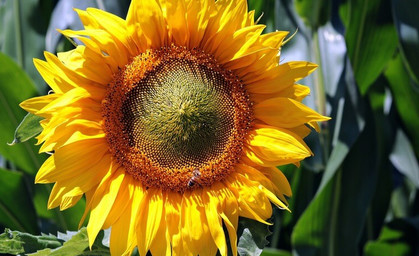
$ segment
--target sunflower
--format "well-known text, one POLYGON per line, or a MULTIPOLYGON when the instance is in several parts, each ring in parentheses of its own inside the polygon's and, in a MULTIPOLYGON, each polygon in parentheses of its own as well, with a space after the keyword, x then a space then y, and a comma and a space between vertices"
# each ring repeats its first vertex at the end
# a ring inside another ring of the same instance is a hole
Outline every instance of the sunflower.
POLYGON ((78 31, 66 30, 60 31, 65 37, 76 38, 82 42, 74 50, 57 54, 45 53, 46 61, 35 59, 34 64, 53 92, 48 95, 29 99, 21 103, 22 108, 41 117, 42 133, 37 137, 41 152, 53 152, 36 175, 36 183, 55 183, 48 204, 49 208, 59 207, 62 211, 74 205, 85 195, 86 209, 82 221, 90 213, 87 229, 91 246, 99 231, 111 227, 110 248, 112 255, 129 255, 136 246, 141 256, 149 251, 154 255, 215 255, 218 249, 221 255, 228 255, 227 235, 233 252, 237 254, 237 229, 239 216, 253 219, 265 223, 272 213, 272 204, 287 210, 286 196, 291 196, 291 189, 285 177, 275 166, 298 162, 313 154, 303 140, 313 128, 318 129, 317 122, 329 119, 301 104, 302 99, 309 94, 309 88, 295 83, 316 69, 316 64, 300 61, 279 64, 279 51, 288 32, 279 31, 262 35, 265 26, 254 22, 254 11, 248 12, 246 0, 133 0, 125 20, 99 9, 76 10, 84 26, 84 30, 78 31))

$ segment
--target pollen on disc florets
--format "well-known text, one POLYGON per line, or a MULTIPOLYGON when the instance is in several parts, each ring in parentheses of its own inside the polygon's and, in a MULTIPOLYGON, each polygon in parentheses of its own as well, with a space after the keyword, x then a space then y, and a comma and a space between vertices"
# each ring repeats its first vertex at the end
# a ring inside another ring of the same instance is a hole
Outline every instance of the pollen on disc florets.
POLYGON ((221 180, 232 171, 241 157, 244 140, 252 120, 251 104, 243 85, 231 71, 223 69, 212 56, 196 49, 191 50, 173 45, 156 50, 150 50, 133 58, 131 62, 118 72, 110 85, 106 96, 102 104, 105 123, 104 129, 111 153, 127 172, 140 181, 147 187, 157 187, 161 189, 181 192, 201 186, 208 186, 217 181, 221 180))

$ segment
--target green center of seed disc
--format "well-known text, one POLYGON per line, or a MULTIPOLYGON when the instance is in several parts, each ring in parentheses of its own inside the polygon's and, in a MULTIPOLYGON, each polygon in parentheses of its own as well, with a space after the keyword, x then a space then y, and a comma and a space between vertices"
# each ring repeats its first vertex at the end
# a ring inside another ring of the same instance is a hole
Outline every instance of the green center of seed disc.
POLYGON ((147 74, 128 94, 122 106, 124 130, 128 135, 130 144, 146 154, 154 163, 166 168, 176 168, 193 167, 197 168, 204 163, 216 158, 223 153, 234 126, 234 104, 228 84, 221 75, 203 65, 199 65, 185 60, 174 60, 156 68, 147 74))

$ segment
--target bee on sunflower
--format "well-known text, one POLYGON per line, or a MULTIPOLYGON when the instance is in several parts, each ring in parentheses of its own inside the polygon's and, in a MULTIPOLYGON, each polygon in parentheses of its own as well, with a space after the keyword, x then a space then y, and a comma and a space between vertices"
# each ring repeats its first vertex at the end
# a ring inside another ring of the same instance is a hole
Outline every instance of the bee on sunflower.
POLYGON ((36 183, 55 183, 48 204, 49 208, 59 207, 62 211, 74 205, 85 195, 86 209, 83 219, 90 213, 87 230, 91 246, 101 229, 111 228, 110 247, 112 255, 130 255, 136 246, 141 256, 149 251, 154 255, 214 255, 219 251, 221 255, 227 255, 227 235, 234 255, 237 254, 237 229, 240 216, 266 223, 272 212, 271 202, 282 209, 287 209, 286 196, 291 196, 291 189, 285 177, 275 166, 296 163, 313 154, 303 140, 311 131, 310 127, 318 129, 317 121, 329 120, 302 104, 302 99, 309 94, 309 88, 295 83, 315 70, 316 65, 305 61, 298 61, 279 64, 279 51, 288 32, 279 31, 261 35, 266 26, 254 23, 254 11, 248 12, 247 0, 133 0, 125 20, 99 9, 77 10, 85 30, 78 31, 66 30, 60 31, 64 36, 80 40, 83 44, 70 51, 56 54, 45 53, 46 61, 35 59, 35 66, 54 93, 29 99, 21 103, 21 107, 29 112, 44 118, 41 122, 43 131, 37 138, 41 146, 40 152, 54 152, 41 167, 36 177, 36 183))

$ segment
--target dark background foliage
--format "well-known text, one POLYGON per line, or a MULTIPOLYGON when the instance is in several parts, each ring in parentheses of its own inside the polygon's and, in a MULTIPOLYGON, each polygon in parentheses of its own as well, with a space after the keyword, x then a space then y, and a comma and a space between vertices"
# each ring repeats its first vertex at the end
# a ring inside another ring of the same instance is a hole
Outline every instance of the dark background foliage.
MULTIPOLYGON (((284 46, 281 52, 281 62, 296 60, 309 60, 319 64, 318 70, 301 82, 311 87, 311 95, 304 103, 333 119, 321 125, 321 134, 313 133, 306 139, 316 156, 304 161, 300 168, 293 166, 279 167, 288 176, 294 193, 289 201, 292 214, 275 209, 272 219, 274 225, 269 227, 244 219, 240 221, 239 255, 309 255, 419 255, 419 163, 419 3, 415 0, 249 0, 249 9, 255 9, 257 18, 263 14, 259 23, 267 24, 266 32, 278 30, 298 31, 295 37, 284 46)), ((34 175, 47 156, 38 154, 34 139, 11 146, 16 128, 26 114, 17 106, 20 102, 30 97, 47 93, 48 88, 33 66, 32 58, 43 58, 43 51, 56 52, 71 49, 72 45, 54 29, 81 29, 81 24, 72 8, 98 7, 124 17, 130 1, 92 0, 83 1, 73 0, 50 1, 46 0, 0 0, 0 202, 0 230, 11 228, 0 236, 0 253, 13 253, 32 252, 44 248, 38 255, 49 255, 53 249, 67 241, 57 255, 72 255, 73 251, 66 251, 65 246, 79 246, 78 253, 87 250, 85 233, 58 233, 76 229, 84 208, 83 199, 74 207, 63 212, 57 209, 47 210, 46 206, 52 185, 33 185, 34 175), (41 232, 54 234, 50 237, 40 236, 41 232)), ((36 127, 37 121, 28 116, 16 138, 23 142, 34 135, 23 131, 37 132, 26 127, 36 127)), ((93 249, 106 256, 106 248, 99 242, 93 249)))

